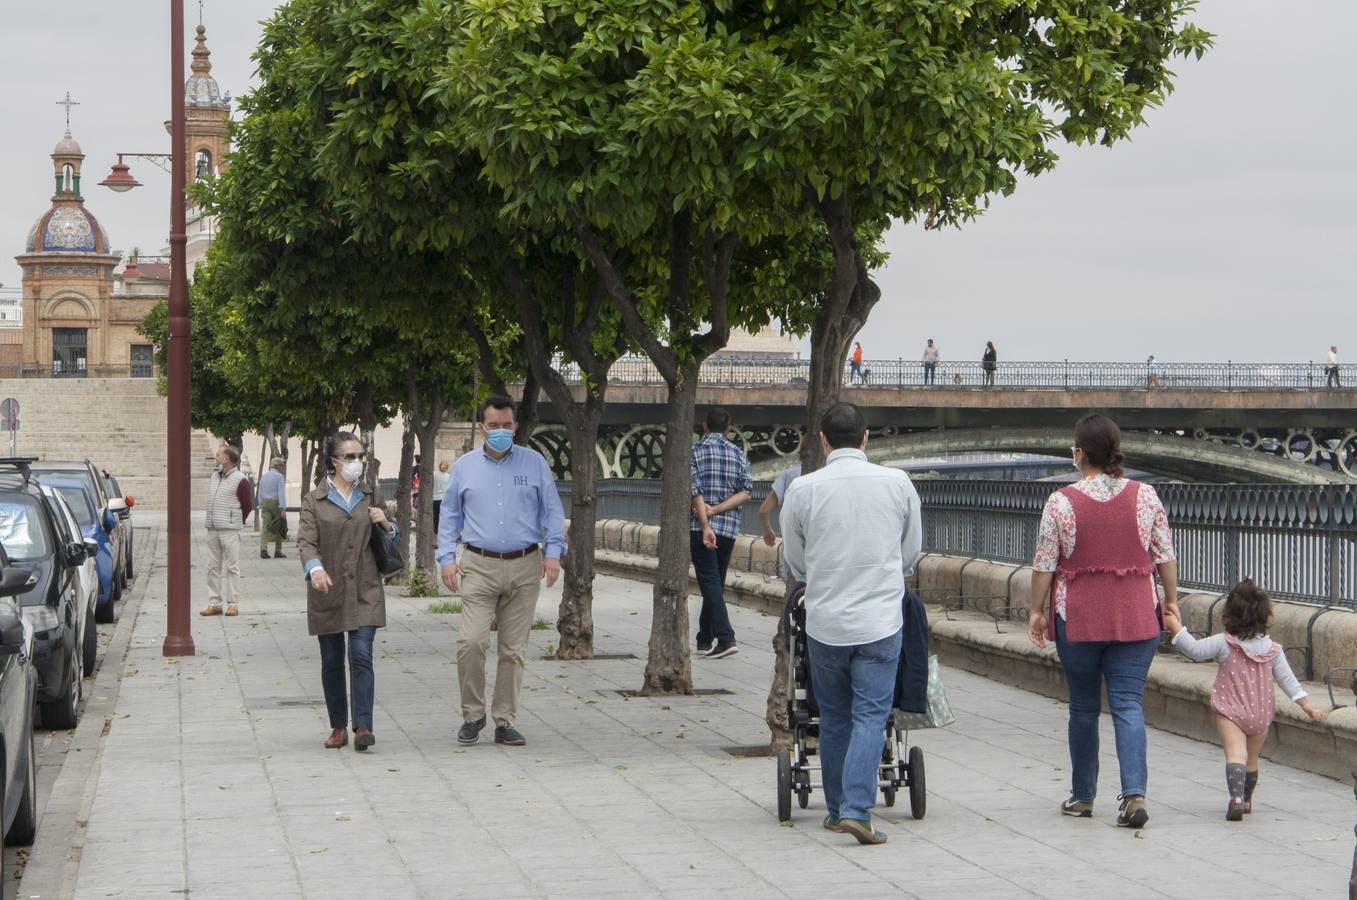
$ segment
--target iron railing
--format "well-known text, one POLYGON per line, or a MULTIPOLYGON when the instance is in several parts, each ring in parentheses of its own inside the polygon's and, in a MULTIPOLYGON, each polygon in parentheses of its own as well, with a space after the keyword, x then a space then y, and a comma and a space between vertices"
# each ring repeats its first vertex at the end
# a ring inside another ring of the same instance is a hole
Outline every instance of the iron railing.
POLYGON ((89 366, 59 366, 16 363, 0 364, 0 378, 94 378, 101 379, 124 378, 152 378, 156 375, 154 363, 136 362, 128 364, 104 364, 89 366))
MULTIPOLYGON (((1321 389, 1327 387, 1330 366, 1325 362, 1283 363, 1224 362, 1220 363, 1155 363, 1055 361, 998 362, 989 386, 982 362, 942 361, 932 373, 931 384, 926 384, 926 370, 921 362, 899 358, 863 361, 863 382, 875 387, 922 388, 926 387, 1011 388, 1205 389, 1230 390, 1321 389)), ((746 387, 803 385, 809 382, 810 360, 720 355, 708 360, 701 369, 701 384, 712 386, 746 387)), ((617 361, 609 372, 610 385, 662 385, 664 381, 647 358, 629 357, 617 361)), ((1357 365, 1340 365, 1337 379, 1344 390, 1357 389, 1357 365)), ((567 363, 560 368, 569 381, 581 381, 578 367, 567 363)), ((841 371, 844 384, 855 383, 847 363, 841 371)))
MULTIPOLYGON (((1178 560, 1178 580, 1185 588, 1223 592, 1248 575, 1278 598, 1357 608, 1357 485, 1219 485, 1167 483, 1156 486, 1168 514, 1178 560)), ((915 483, 923 504, 924 551, 1020 564, 1031 563, 1042 511, 1054 487, 1044 482, 920 480, 915 483)), ((618 518, 654 524, 658 521, 660 482, 654 480, 610 479, 597 483, 598 518, 618 518)), ((766 495, 771 482, 755 482, 754 501, 742 507, 742 532, 760 534, 757 505, 766 495)), ((565 480, 557 484, 568 513, 571 485, 565 480)))

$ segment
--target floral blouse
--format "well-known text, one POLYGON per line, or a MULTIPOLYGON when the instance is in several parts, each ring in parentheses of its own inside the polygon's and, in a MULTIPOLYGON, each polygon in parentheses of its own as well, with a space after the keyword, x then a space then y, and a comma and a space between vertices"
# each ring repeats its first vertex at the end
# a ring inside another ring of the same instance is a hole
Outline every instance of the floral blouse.
MULTIPOLYGON (((1072 504, 1060 491, 1051 494, 1044 508, 1032 568, 1039 572, 1055 572, 1060 559, 1072 557, 1076 541, 1076 522, 1072 504)), ((1155 565, 1176 560, 1165 509, 1155 490, 1148 484, 1141 483, 1137 499, 1136 514, 1140 538, 1155 565)), ((1100 474, 1082 480, 1072 486, 1095 501, 1106 502, 1119 495, 1131 481, 1127 479, 1100 474)), ((1053 607, 1055 614, 1064 617, 1066 586, 1063 578, 1056 577, 1053 588, 1053 607)))

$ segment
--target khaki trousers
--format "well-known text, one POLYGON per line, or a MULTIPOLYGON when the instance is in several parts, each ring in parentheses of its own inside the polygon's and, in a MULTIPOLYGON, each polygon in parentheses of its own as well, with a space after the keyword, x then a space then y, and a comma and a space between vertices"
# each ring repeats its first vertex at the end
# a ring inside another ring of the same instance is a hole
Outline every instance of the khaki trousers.
POLYGON ((207 529, 208 568, 206 576, 210 606, 232 605, 236 605, 239 595, 240 572, 239 565, 240 531, 236 529, 207 529), (223 586, 223 572, 225 577, 223 586))
POLYGON ((266 552, 269 544, 273 542, 275 554, 282 552, 283 540, 278 535, 284 526, 277 525, 277 520, 285 516, 276 499, 269 499, 262 502, 260 506, 260 529, 259 536, 260 550, 266 552))
POLYGON ((463 607, 457 657, 463 721, 478 721, 485 716, 485 662, 492 624, 498 629, 497 664, 491 714, 496 724, 514 724, 524 668, 524 652, 534 619, 541 585, 542 551, 538 550, 516 560, 490 559, 467 549, 461 557, 460 564, 463 574, 460 586, 463 607))

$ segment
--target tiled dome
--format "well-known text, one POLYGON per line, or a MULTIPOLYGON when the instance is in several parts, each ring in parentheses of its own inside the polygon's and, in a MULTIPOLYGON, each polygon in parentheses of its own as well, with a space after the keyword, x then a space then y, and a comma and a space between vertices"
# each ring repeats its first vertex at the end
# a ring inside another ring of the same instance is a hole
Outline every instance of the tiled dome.
POLYGON ((61 204, 55 206, 41 217, 30 232, 25 248, 28 253, 52 252, 65 253, 108 253, 109 244, 107 236, 95 217, 81 205, 61 204))

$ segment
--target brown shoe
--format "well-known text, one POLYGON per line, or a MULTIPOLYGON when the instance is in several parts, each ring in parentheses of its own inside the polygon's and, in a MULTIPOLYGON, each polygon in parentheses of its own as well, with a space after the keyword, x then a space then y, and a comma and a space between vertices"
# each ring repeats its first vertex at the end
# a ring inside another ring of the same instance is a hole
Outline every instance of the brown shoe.
POLYGON ((210 605, 199 611, 200 616, 215 616, 222 615, 223 613, 222 607, 217 605, 210 605))
POLYGON ((365 727, 360 727, 355 729, 354 739, 355 749, 358 751, 365 751, 375 744, 375 736, 371 730, 365 727))
POLYGON ((233 617, 238 615, 238 608, 236 604, 229 604, 225 612, 225 616, 233 617))
POLYGON ((347 728, 335 728, 325 742, 324 746, 328 749, 339 749, 347 745, 349 740, 347 728))

